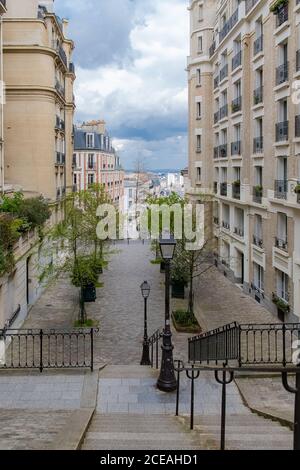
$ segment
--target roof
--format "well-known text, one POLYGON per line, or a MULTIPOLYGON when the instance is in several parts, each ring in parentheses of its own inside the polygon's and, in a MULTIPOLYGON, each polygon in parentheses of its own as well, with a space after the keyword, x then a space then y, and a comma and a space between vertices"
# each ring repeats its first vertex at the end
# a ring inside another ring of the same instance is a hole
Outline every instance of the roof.
POLYGON ((97 150, 111 153, 115 153, 115 151, 111 144, 111 140, 109 136, 105 135, 95 132, 89 132, 76 128, 75 127, 74 134, 74 150, 77 151, 84 150, 92 152, 97 150), (86 141, 86 134, 94 134, 94 147, 92 148, 88 147, 86 141))

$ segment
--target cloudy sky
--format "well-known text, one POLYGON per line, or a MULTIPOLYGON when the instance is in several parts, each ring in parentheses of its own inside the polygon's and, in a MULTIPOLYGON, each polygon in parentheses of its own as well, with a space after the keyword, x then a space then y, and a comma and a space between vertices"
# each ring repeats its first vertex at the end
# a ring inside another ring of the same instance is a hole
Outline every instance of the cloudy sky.
POLYGON ((131 169, 137 159, 143 160, 148 169, 183 168, 187 161, 187 81, 185 69, 188 52, 188 23, 187 0, 55 0, 55 7, 57 14, 70 20, 69 35, 75 41, 76 49, 74 57, 77 78, 75 89, 77 110, 76 121, 104 118, 126 169, 131 169))

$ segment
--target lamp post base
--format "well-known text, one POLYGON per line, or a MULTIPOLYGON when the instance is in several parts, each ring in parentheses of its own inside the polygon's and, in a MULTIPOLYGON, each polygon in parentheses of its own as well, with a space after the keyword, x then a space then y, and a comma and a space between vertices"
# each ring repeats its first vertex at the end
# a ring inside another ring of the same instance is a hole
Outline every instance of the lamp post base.
POLYGON ((151 366, 150 355, 149 350, 149 346, 148 341, 144 341, 143 346, 143 350, 142 357, 140 365, 145 366, 151 366))
POLYGON ((174 392, 177 388, 177 381, 175 375, 173 357, 173 350, 174 348, 171 341, 172 335, 170 331, 165 331, 163 335, 162 355, 161 368, 160 375, 157 383, 157 387, 160 391, 169 392, 174 392))

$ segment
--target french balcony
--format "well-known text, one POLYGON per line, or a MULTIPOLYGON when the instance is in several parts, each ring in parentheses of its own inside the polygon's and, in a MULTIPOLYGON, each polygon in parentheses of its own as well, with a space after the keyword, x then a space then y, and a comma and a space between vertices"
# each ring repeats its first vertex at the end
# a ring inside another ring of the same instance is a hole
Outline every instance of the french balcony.
POLYGON ((253 7, 257 4, 259 0, 246 0, 246 4, 245 8, 246 10, 246 14, 248 14, 253 7))
POLYGON ((219 84, 219 73, 218 75, 214 77, 214 89, 218 88, 219 84))
POLYGON ((259 185, 253 187, 253 202, 258 204, 262 204, 263 192, 263 187, 259 185))
POLYGON ((213 41, 213 42, 209 48, 209 57, 212 57, 213 53, 214 54, 216 50, 216 41, 213 41))
POLYGON ((276 68, 276 85, 280 85, 288 81, 289 77, 289 64, 287 61, 276 68))
POLYGON ((284 122, 277 123, 276 126, 276 142, 287 141, 289 137, 289 121, 282 121, 284 122))
POLYGON ((289 17, 288 12, 288 8, 289 6, 288 1, 287 3, 278 8, 276 14, 276 25, 277 29, 279 27, 288 20, 289 17))
POLYGON ((232 184, 232 197, 235 199, 240 200, 241 196, 241 186, 240 182, 237 181, 232 184))
POLYGON ((220 71, 220 76, 219 78, 220 82, 226 78, 227 76, 228 78, 228 64, 224 65, 220 71))
POLYGON ((253 139, 253 152, 254 154, 258 154, 263 153, 264 147, 264 140, 263 136, 258 136, 253 139))
POLYGON ((257 235, 253 235, 253 244, 258 247, 261 248, 263 247, 263 241, 261 237, 257 235))
POLYGON ((216 111, 214 114, 214 124, 218 123, 219 119, 219 111, 216 111))
POLYGON ((235 141, 237 142, 232 142, 231 145, 231 153, 232 157, 234 155, 240 155, 241 153, 241 141, 235 141))
POLYGON ((235 227, 234 230, 234 234, 237 235, 242 238, 244 237, 244 228, 240 227, 235 227))
POLYGON ((263 86, 260 86, 254 90, 253 98, 254 102, 254 105, 257 105, 263 102, 263 86))
POLYGON ((215 216, 213 218, 214 225, 219 226, 219 218, 215 216))
POLYGON ((222 182, 220 185, 220 192, 221 196, 227 197, 228 192, 227 189, 227 182, 222 182))
POLYGON ((222 223, 222 227, 227 230, 230 230, 230 223, 226 221, 223 221, 222 223))
POLYGON ((295 137, 300 137, 300 115, 296 115, 295 118, 295 137))
POLYGON ((264 43, 263 39, 263 35, 260 35, 254 42, 254 56, 263 51, 263 43, 264 43))
POLYGON ((242 107, 242 98, 243 97, 239 96, 233 100, 231 105, 232 113, 235 113, 241 111, 242 107))
POLYGON ((55 124, 56 129, 63 130, 65 130, 65 123, 63 119, 62 119, 58 116, 56 116, 56 126, 55 124))
POLYGON ((226 104, 222 106, 219 111, 219 119, 221 120, 227 117, 228 115, 228 104, 226 104))
POLYGON ((223 26, 219 34, 219 42, 221 42, 227 35, 239 20, 239 11, 237 8, 236 10, 229 19, 223 26))
POLYGON ((288 187, 288 181, 286 180, 276 180, 275 183, 275 198, 280 199, 287 199, 288 187))
POLYGON ((232 70, 234 70, 238 67, 241 66, 242 62, 242 53, 240 50, 232 59, 232 70))
POLYGON ((286 238, 284 239, 276 237, 275 240, 275 247, 281 249, 285 251, 288 251, 288 243, 286 238))
POLYGON ((228 146, 227 144, 223 144, 219 146, 219 158, 227 158, 228 154, 228 146))
POLYGON ((55 157, 56 157, 55 159, 56 165, 65 165, 65 154, 61 152, 57 152, 59 151, 55 152, 55 157))

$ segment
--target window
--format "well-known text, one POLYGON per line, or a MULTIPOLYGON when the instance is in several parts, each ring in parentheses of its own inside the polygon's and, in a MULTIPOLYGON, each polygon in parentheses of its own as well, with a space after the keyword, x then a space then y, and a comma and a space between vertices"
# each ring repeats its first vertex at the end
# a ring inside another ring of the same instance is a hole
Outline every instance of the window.
POLYGON ((73 180, 75 186, 77 183, 77 174, 74 174, 74 177, 73 180))
POLYGON ((203 6, 201 3, 198 7, 198 20, 201 21, 203 20, 203 6))
POLYGON ((197 180, 198 182, 201 181, 201 176, 202 176, 201 172, 202 174, 201 169, 201 167, 197 167, 197 180))
POLYGON ((197 119, 201 119, 201 102, 197 102, 197 119))
POLYGON ((201 84, 201 70, 199 67, 196 72, 197 81, 197 85, 200 86, 201 84))
POLYGON ((253 265, 253 282, 255 289, 262 293, 263 291, 264 293, 264 270, 261 266, 254 262, 253 265))
POLYGON ((198 53, 202 53, 203 51, 203 40, 202 36, 199 36, 198 39, 198 53))
POLYGON ((277 242, 276 244, 278 248, 287 250, 287 227, 288 229, 287 215, 279 212, 278 214, 277 227, 277 242))
POLYGON ((94 155, 95 154, 88 154, 88 169, 93 169, 95 168, 94 155))
POLYGON ((196 147, 198 152, 201 152, 201 144, 202 142, 201 143, 202 138, 201 140, 201 135, 197 135, 196 138, 196 147))
POLYGON ((278 297, 279 297, 287 302, 289 302, 289 295, 288 291, 289 285, 289 279, 288 275, 278 270, 277 271, 277 293, 278 297))
POLYGON ((87 134, 86 135, 86 144, 87 148, 94 148, 94 134, 90 133, 89 133, 87 134))
POLYGON ((94 184, 95 180, 94 178, 94 174, 88 174, 88 185, 90 185, 94 184))

